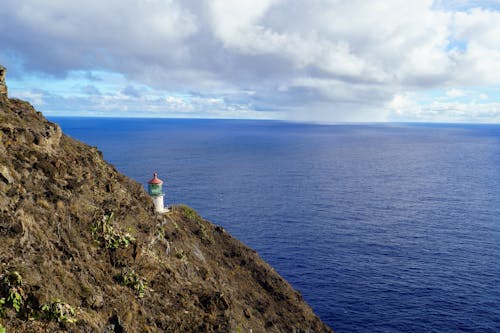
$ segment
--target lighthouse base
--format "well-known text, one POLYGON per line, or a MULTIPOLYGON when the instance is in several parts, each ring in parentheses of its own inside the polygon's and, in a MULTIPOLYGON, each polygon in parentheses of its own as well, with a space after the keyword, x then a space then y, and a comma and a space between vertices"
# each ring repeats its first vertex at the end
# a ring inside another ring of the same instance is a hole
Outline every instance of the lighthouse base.
POLYGON ((155 208, 155 211, 158 213, 165 213, 169 211, 169 209, 164 207, 164 196, 162 195, 158 196, 154 196, 152 197, 155 208))

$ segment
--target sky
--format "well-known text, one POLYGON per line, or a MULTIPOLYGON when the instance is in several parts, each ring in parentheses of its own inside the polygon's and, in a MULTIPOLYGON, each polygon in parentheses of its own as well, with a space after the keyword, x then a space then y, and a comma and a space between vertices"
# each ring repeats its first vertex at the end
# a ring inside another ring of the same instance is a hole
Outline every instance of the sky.
POLYGON ((0 9, 0 63, 6 67, 9 96, 27 100, 48 116, 86 116, 274 119, 317 122, 467 122, 500 123, 500 0, 469 1, 461 0, 246 0, 93 0, 79 1, 3 0, 0 9))

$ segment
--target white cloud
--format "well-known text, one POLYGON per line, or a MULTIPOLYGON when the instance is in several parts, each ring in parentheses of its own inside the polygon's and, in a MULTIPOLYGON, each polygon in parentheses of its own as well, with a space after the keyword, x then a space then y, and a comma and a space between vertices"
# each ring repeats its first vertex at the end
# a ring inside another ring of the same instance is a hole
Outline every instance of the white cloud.
POLYGON ((27 91, 21 90, 23 91, 14 91, 14 95, 10 91, 10 95, 20 99, 26 100, 35 105, 42 107, 46 104, 43 93, 39 91, 27 91))
MULTIPOLYGON (((155 91, 152 101, 161 100, 152 110, 166 109, 174 113, 174 104, 180 112, 207 112, 217 113, 216 106, 233 114, 240 112, 245 115, 276 116, 305 120, 389 120, 393 111, 410 109, 404 99, 429 90, 440 89, 447 92, 447 98, 485 99, 477 94, 468 94, 469 89, 500 84, 500 16, 496 1, 465 1, 344 0, 328 1, 270 0, 210 1, 114 0, 106 1, 90 0, 82 3, 30 0, 23 1, 5 0, 0 8, 0 29, 11 33, 0 35, 0 61, 8 66, 12 63, 14 77, 20 77, 25 73, 42 73, 62 77, 77 70, 100 70, 122 74, 131 82, 144 85, 155 91), (177 102, 167 100, 173 96, 192 96, 177 102)), ((121 102, 124 109, 135 109, 130 101, 138 102, 150 95, 126 85, 120 88, 121 93, 100 89, 105 82, 97 82, 92 86, 106 97, 92 96, 104 102, 94 106, 118 110, 121 102)), ((436 105, 425 115, 455 114, 461 109, 459 104, 436 105)), ((410 108, 417 111, 400 111, 406 114, 424 113, 417 104, 410 108)), ((489 114, 496 120, 495 112, 476 114, 481 121, 489 114)), ((69 106, 66 93, 59 101, 62 107, 69 106)), ((92 89, 80 89, 81 93, 91 94, 92 89)))
POLYGON ((459 40, 472 41, 476 44, 491 49, 500 49, 500 25, 497 23, 500 22, 500 12, 481 9, 474 9, 468 12, 457 12, 453 17, 454 37, 459 40))
MULTIPOLYGON (((276 114, 255 111, 251 104, 237 103, 214 97, 189 94, 167 94, 162 90, 151 89, 146 86, 129 81, 122 77, 113 75, 113 83, 109 83, 103 91, 99 91, 93 85, 85 85, 67 93, 57 93, 61 83, 50 79, 46 80, 47 89, 20 90, 17 83, 9 92, 10 97, 20 98, 28 100, 39 110, 50 116, 68 115, 109 116, 142 117, 181 117, 190 118, 194 117, 215 118, 238 118, 267 119, 284 116, 276 114)), ((104 73, 98 73, 91 76, 98 77, 109 77, 104 73)), ((77 73, 72 73, 70 77, 81 76, 77 73)), ((74 79, 66 79, 66 84, 74 79)))
POLYGON ((467 93, 462 90, 453 88, 454 89, 449 89, 446 93, 447 96, 452 98, 461 97, 465 96, 466 94, 467 93))
POLYGON ((435 100, 429 103, 424 104, 417 102, 417 96, 410 94, 404 95, 397 95, 386 105, 391 113, 388 119, 396 121, 412 121, 427 122, 431 121, 444 122, 500 122, 500 103, 488 103, 473 101, 463 103, 448 101, 443 101, 435 100))

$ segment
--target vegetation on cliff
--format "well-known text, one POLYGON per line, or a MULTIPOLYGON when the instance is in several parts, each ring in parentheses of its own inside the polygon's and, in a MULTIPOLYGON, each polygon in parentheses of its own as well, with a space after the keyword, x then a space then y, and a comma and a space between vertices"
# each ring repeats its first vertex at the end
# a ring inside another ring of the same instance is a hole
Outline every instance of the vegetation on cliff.
POLYGON ((161 215, 154 213, 153 203, 141 185, 119 173, 113 166, 105 162, 97 148, 88 146, 63 134, 58 126, 48 121, 28 103, 0 94, 0 332, 6 328, 7 332, 249 332, 332 332, 312 311, 295 290, 253 251, 232 237, 221 227, 212 225, 187 206, 177 206, 169 213, 161 215))

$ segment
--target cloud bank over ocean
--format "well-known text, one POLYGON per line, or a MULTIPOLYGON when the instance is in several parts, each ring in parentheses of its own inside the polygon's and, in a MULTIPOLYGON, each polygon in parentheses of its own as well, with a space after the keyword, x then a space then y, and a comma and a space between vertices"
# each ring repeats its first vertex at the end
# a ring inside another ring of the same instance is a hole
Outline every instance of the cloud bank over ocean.
POLYGON ((5 0, 0 8, 0 62, 8 68, 11 96, 27 97, 48 114, 177 117, 264 118, 330 122, 341 121, 441 121, 500 122, 500 9, 500 1, 413 1, 391 0, 309 1, 283 0, 197 1, 123 0, 74 2, 26 0, 22 2, 5 0))

